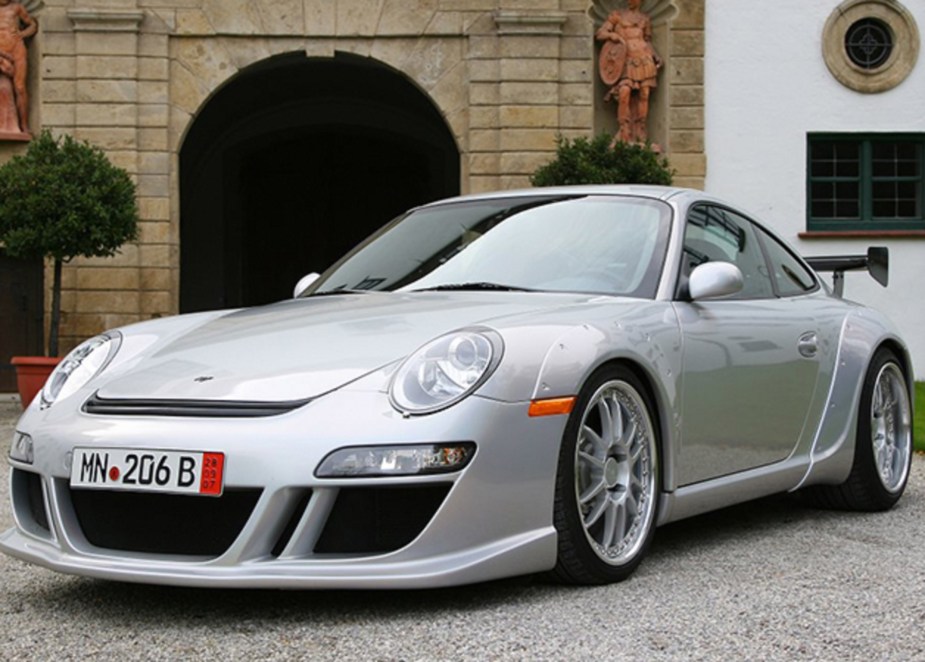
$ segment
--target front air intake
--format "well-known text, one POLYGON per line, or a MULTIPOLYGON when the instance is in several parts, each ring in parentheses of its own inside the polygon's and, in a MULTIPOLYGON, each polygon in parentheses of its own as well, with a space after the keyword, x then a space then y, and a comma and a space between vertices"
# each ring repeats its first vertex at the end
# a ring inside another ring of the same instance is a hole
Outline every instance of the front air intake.
POLYGON ((81 528, 88 542, 99 548, 143 553, 217 557, 226 551, 238 536, 251 514, 261 494, 261 489, 229 489, 220 497, 144 493, 100 490, 70 489, 71 500, 81 528))
POLYGON ((425 484, 427 485, 342 488, 339 493, 321 536, 313 551, 317 554, 378 553, 390 552, 405 546, 417 537, 431 520, 450 490, 450 484, 425 484))

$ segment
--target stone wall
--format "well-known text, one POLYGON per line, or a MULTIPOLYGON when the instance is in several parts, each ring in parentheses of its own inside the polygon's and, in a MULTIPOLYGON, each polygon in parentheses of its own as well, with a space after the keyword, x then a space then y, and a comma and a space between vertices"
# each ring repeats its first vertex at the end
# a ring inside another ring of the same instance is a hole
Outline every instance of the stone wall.
POLYGON ((177 245, 175 238, 176 218, 172 211, 175 189, 171 187, 172 153, 168 142, 169 106, 169 24, 156 12, 129 2, 74 3, 48 0, 39 15, 40 31, 37 41, 41 55, 40 108, 41 126, 59 133, 66 132, 103 148, 114 163, 126 169, 136 181, 141 222, 139 242, 125 246, 115 258, 77 259, 64 269, 62 344, 66 348, 104 329, 176 311, 177 245))
MULTIPOLYGON (((304 51, 309 56, 328 57, 338 50, 375 58, 403 72, 433 99, 452 130, 461 153, 463 192, 527 186, 529 174, 552 157, 557 133, 571 138, 609 128, 596 85, 596 54, 589 0, 90 0, 45 0, 31 57, 39 73, 32 97, 39 108, 37 125, 85 139, 103 148, 113 161, 136 177, 142 225, 139 243, 126 246, 115 259, 79 259, 65 268, 63 344, 65 348, 103 329, 178 311, 179 231, 178 153, 190 122, 215 91, 243 68, 276 54, 304 51)), ((702 186, 706 166, 703 151, 703 0, 651 0, 643 5, 672 9, 661 47, 667 63, 657 93, 664 109, 658 129, 681 185, 702 186)))
POLYGON ((678 11, 671 22, 669 54, 667 60, 667 75, 663 74, 662 80, 667 82, 661 93, 668 92, 668 155, 676 172, 675 185, 703 189, 707 169, 704 134, 705 121, 704 112, 704 61, 705 39, 704 27, 705 11, 704 0, 676 0, 678 11))

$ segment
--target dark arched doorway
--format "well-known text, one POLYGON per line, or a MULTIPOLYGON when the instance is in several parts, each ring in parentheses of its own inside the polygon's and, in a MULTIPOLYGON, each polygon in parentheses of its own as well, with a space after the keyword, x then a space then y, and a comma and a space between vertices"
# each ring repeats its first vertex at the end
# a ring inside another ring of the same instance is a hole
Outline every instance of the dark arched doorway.
POLYGON ((397 214, 413 205, 459 193, 459 153, 449 128, 431 101, 403 75, 371 59, 343 54, 321 60, 299 53, 275 57, 242 71, 210 99, 191 125, 180 152, 180 237, 181 243, 180 312, 261 304, 290 296, 294 283, 305 273, 324 270, 346 251, 397 214))

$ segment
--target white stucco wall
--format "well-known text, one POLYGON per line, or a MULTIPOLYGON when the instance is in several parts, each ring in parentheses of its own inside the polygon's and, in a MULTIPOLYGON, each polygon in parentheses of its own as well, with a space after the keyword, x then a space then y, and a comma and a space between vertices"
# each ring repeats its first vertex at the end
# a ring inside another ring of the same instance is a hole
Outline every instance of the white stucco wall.
MULTIPOLYGON (((868 245, 887 245, 890 250, 890 285, 884 290, 864 273, 849 273, 846 278, 846 297, 878 308, 894 319, 912 350, 917 378, 925 380, 925 238, 885 239, 799 240, 797 234, 806 229, 806 134, 812 132, 925 132, 925 54, 921 54, 909 77, 896 88, 879 94, 862 94, 844 87, 829 72, 822 57, 822 36, 826 19, 839 4, 839 0, 706 0, 705 94, 707 171, 706 190, 744 208, 785 236, 805 255, 864 253, 868 245)), ((918 25, 920 36, 925 37, 925 0, 902 0, 918 25)))

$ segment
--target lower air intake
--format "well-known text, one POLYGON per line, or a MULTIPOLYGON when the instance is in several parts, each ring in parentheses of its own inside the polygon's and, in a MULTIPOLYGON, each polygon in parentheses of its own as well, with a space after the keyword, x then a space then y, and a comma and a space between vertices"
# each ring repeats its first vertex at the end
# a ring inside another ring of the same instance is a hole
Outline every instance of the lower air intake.
POLYGON ((100 548, 145 553, 217 557, 226 551, 238 536, 254 508, 261 494, 259 489, 227 490, 221 497, 215 497, 72 489, 70 493, 76 515, 85 537, 93 545, 100 548))
POLYGON ((362 553, 384 553, 404 547, 417 537, 430 521, 445 498, 450 488, 450 484, 429 484, 417 486, 360 487, 341 489, 321 536, 313 551, 317 554, 362 553))

